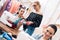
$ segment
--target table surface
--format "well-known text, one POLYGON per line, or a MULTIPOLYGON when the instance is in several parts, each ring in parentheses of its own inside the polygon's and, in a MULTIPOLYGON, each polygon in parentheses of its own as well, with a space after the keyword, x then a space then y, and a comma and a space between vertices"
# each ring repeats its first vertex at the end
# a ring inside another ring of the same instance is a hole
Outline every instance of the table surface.
POLYGON ((9 32, 7 33, 17 34, 19 30, 18 31, 14 29, 10 28, 2 23, 0 21, 0 29, 2 29, 4 31, 9 32))

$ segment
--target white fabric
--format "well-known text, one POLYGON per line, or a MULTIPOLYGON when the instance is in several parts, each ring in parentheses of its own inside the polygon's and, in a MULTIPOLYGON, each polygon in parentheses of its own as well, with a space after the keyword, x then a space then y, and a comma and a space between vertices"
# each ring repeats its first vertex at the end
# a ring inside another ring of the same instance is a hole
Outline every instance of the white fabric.
POLYGON ((6 1, 7 0, 0 0, 0 11, 2 7, 6 1))
POLYGON ((18 34, 17 39, 14 40, 36 40, 33 38, 23 31, 22 31, 18 34))
POLYGON ((6 20, 14 21, 15 19, 14 20, 15 16, 13 16, 10 12, 6 11, 4 11, 0 19, 0 21, 4 23, 5 24, 9 25, 11 28, 12 25, 6 20))

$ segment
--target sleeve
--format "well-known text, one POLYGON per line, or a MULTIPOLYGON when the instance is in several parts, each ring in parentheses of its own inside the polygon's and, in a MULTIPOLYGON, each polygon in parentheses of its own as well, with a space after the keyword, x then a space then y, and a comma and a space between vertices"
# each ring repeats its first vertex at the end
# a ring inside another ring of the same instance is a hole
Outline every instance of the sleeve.
POLYGON ((33 24, 30 24, 35 27, 39 27, 40 24, 42 20, 42 16, 40 17, 36 17, 33 22, 33 24))
POLYGON ((7 20, 8 16, 6 14, 9 12, 5 11, 4 12, 1 17, 0 20, 2 22, 5 24, 9 25, 11 27, 12 26, 7 20))

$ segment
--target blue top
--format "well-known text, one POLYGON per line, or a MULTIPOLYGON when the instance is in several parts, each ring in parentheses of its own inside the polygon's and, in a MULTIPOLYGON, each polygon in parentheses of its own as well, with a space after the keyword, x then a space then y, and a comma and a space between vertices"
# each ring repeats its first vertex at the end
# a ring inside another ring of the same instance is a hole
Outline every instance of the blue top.
POLYGON ((22 20, 22 18, 20 18, 14 22, 15 25, 19 24, 17 23, 22 20))

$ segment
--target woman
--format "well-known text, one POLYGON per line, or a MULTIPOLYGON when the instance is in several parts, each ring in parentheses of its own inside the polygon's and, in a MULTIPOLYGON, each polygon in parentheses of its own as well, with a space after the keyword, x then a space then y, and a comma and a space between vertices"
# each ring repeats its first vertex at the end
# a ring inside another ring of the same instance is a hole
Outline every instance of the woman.
POLYGON ((37 36, 36 33, 33 37, 37 40, 52 40, 53 35, 55 35, 55 34, 57 30, 57 29, 56 25, 52 24, 49 25, 45 28, 47 29, 41 30, 44 32, 42 34, 38 34, 37 36))
POLYGON ((19 29, 19 28, 22 23, 19 22, 24 19, 24 16, 23 15, 25 11, 25 7, 23 7, 20 9, 19 10, 17 17, 18 18, 14 23, 16 26, 17 24, 17 29, 19 29))
POLYGON ((33 33, 35 28, 38 27, 39 27, 40 24, 42 20, 43 16, 40 9, 41 7, 41 6, 37 0, 36 3, 35 1, 33 7, 35 10, 35 12, 31 12, 30 14, 26 19, 26 24, 23 25, 23 30, 26 31, 29 35, 33 35, 31 34, 33 33))
POLYGON ((13 28, 17 26, 17 28, 19 29, 20 25, 18 25, 19 21, 21 21, 22 19, 24 19, 24 16, 23 15, 25 11, 25 8, 23 7, 19 9, 18 13, 17 12, 16 21, 12 23, 13 25, 12 25, 12 28, 13 28), (19 26, 19 27, 18 26, 19 26))
MULTIPOLYGON (((21 8, 20 10, 19 8, 18 14, 19 15, 17 15, 15 20, 17 21, 14 22, 9 21, 11 20, 6 19, 10 22, 9 23, 13 24, 11 25, 13 26, 10 28, 11 27, 6 27, 10 25, 5 26, 7 25, 3 26, 5 28, 1 28, 5 30, 4 31, 7 31, 9 33, 14 34, 12 35, 15 39, 16 38, 16 34, 14 33, 16 33, 20 30, 18 30, 20 26, 20 24, 18 24, 20 20, 21 21, 23 19, 24 19, 23 15, 25 11, 25 8, 21 8), (12 27, 13 29, 11 29, 12 27), (7 29, 8 30, 6 30, 6 29, 7 29)), ((5 38, 9 38, 7 40, 10 38, 6 37, 6 34, 8 37, 7 33, 5 33, 3 34, 5 38)), ((0 25, 1 25, 1 24, 0 23, 0 25)))

